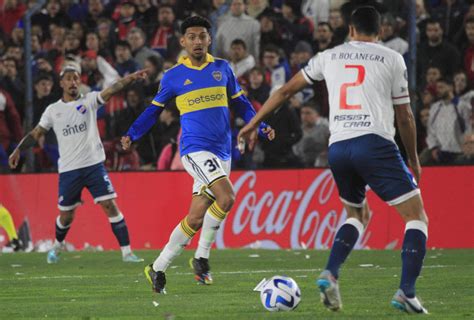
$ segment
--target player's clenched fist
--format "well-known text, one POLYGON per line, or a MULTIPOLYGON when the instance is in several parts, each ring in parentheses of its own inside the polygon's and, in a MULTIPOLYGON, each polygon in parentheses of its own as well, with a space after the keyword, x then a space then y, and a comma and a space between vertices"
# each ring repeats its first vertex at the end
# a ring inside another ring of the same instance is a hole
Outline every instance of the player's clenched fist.
POLYGON ((121 139, 121 143, 123 151, 124 150, 129 150, 132 143, 132 142, 129 136, 123 136, 121 139))

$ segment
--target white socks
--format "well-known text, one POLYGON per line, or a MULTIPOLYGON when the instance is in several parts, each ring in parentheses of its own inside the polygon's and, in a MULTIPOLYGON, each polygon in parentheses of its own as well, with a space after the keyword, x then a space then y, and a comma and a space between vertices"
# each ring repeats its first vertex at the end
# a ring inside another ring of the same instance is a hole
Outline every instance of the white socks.
POLYGON ((163 250, 153 264, 153 271, 165 271, 176 257, 180 255, 186 245, 188 245, 193 236, 195 235, 196 231, 191 228, 188 224, 185 217, 175 228, 171 234, 168 242, 163 250))
POLYGON ((197 259, 201 258, 209 259, 211 247, 215 239, 218 230, 221 223, 225 218, 227 214, 218 206, 216 202, 214 202, 208 209, 205 215, 200 237, 197 249, 195 253, 195 258, 197 259))

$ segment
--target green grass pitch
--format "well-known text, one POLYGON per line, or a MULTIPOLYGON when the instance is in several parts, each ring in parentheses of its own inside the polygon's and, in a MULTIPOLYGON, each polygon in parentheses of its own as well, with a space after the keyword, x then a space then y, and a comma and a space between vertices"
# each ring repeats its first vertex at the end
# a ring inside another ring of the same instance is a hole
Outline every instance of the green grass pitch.
MULTIPOLYGON (((398 285, 400 270, 400 253, 396 251, 354 251, 341 271, 340 284, 344 308, 341 312, 335 313, 326 310, 319 301, 315 281, 328 256, 328 251, 254 250, 221 250, 212 252, 210 260, 214 278, 213 286, 202 286, 195 283, 188 261, 194 252, 186 250, 167 271, 167 295, 154 294, 143 273, 145 263, 127 264, 121 262, 120 253, 116 251, 100 252, 77 252, 63 253, 61 262, 56 265, 46 265, 46 254, 32 253, 6 254, 0 255, 0 319, 35 318, 52 319, 81 318, 138 319, 303 319, 394 319, 410 317, 392 308, 389 302, 398 285), (259 293, 251 291, 262 278, 282 274, 293 277, 300 286, 302 293, 301 303, 295 311, 272 313, 265 310, 260 302, 259 293)), ((474 250, 432 250, 427 252, 424 269, 417 287, 419 296, 430 313, 427 319, 474 319, 474 250)), ((158 251, 137 251, 149 264, 154 258, 158 251)))

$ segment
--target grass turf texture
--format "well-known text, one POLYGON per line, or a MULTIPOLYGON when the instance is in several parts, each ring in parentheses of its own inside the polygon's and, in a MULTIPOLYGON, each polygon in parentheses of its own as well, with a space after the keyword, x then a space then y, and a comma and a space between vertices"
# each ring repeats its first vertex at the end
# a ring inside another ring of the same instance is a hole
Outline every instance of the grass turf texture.
MULTIPOLYGON (((126 264, 121 261, 120 252, 114 251, 93 253, 89 252, 62 253, 60 264, 46 265, 46 254, 32 253, 4 254, 0 256, 0 319, 33 318, 114 318, 141 319, 145 318, 164 319, 351 319, 395 319, 409 317, 391 307, 389 303, 399 283, 400 265, 400 253, 396 251, 354 251, 342 269, 340 283, 343 302, 343 311, 336 313, 328 311, 320 303, 315 281, 327 259, 328 251, 313 251, 221 250, 212 252, 210 260, 214 278, 213 286, 202 286, 195 283, 188 261, 194 252, 186 250, 167 271, 167 295, 154 294, 143 273, 145 263, 126 264), (264 309, 260 302, 259 293, 251 291, 260 280, 279 274, 292 276, 300 286, 302 293, 302 300, 296 311, 271 313, 264 309), (153 301, 159 302, 159 306, 155 307, 153 301)), ((474 250, 433 250, 427 252, 424 269, 417 285, 419 295, 430 313, 429 319, 474 319, 474 250)), ((154 258, 158 251, 140 251, 136 253, 149 264, 154 258)))

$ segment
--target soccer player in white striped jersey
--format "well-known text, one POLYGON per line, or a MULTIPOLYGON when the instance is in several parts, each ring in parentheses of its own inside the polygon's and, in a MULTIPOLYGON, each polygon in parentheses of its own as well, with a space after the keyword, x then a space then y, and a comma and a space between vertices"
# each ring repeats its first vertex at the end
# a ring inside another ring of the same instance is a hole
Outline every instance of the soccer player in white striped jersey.
POLYGON ((338 284, 339 270, 364 230, 368 220, 365 193, 366 184, 382 199, 396 208, 406 223, 404 240, 402 248, 402 272, 400 286, 392 300, 392 306, 409 313, 427 313, 415 295, 415 282, 420 273, 426 249, 428 222, 417 183, 420 179, 421 169, 416 151, 416 128, 409 102, 407 71, 402 55, 376 43, 380 27, 380 16, 374 7, 358 7, 351 15, 350 33, 351 41, 318 54, 310 60, 307 66, 267 100, 262 108, 247 126, 241 130, 238 137, 247 139, 254 144, 255 130, 261 121, 282 103, 298 91, 318 80, 326 79, 330 104, 330 136, 328 160, 343 203, 349 217, 337 232, 327 265, 317 281, 321 294, 321 300, 328 309, 336 311, 342 307, 338 284), (414 178, 401 158, 399 150, 394 141, 395 128, 393 124, 395 118, 408 158, 408 163, 414 174, 414 178))
POLYGON ((84 95, 79 94, 80 78, 79 68, 69 65, 64 68, 60 75, 60 84, 63 90, 62 98, 48 106, 42 116, 38 125, 22 139, 18 146, 9 157, 10 168, 14 168, 18 165, 21 151, 25 150, 32 146, 52 128, 55 132, 58 142, 60 157, 58 161, 59 181, 59 195, 58 206, 60 213, 56 220, 55 227, 55 242, 53 247, 47 254, 47 263, 57 263, 59 259, 59 254, 64 245, 64 240, 74 219, 76 208, 82 203, 81 194, 83 188, 87 188, 92 195, 95 203, 99 203, 108 217, 114 234, 118 241, 122 252, 122 258, 124 262, 140 262, 144 260, 134 255, 130 247, 128 229, 123 216, 114 200, 117 196, 103 164, 105 157, 97 126, 97 111, 99 107, 130 83, 145 76, 147 70, 142 70, 122 78, 109 87, 100 92, 91 92, 84 95))

